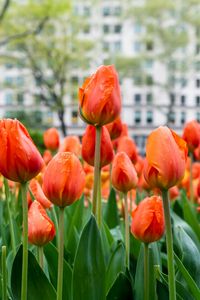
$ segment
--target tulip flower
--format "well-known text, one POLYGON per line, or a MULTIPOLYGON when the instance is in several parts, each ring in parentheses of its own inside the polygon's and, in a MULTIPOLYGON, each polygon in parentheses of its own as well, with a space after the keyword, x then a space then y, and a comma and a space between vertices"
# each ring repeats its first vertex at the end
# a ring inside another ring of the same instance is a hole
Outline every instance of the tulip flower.
POLYGON ((45 196, 43 191, 42 188, 39 183, 36 179, 32 179, 30 182, 29 186, 32 193, 35 199, 46 209, 50 208, 51 206, 52 208, 52 203, 48 200, 46 196, 45 196))
POLYGON ((111 140, 113 140, 119 137, 122 132, 122 128, 123 128, 121 119, 120 118, 119 116, 117 119, 116 119, 112 122, 106 125, 106 129, 107 128, 110 135, 111 140))
POLYGON ((120 138, 118 142, 117 152, 122 152, 122 151, 126 153, 134 164, 137 162, 138 152, 138 150, 132 138, 131 138, 127 136, 124 136, 120 138))
POLYGON ((79 157, 81 153, 81 147, 80 138, 79 140, 78 136, 68 136, 66 137, 65 137, 62 143, 59 148, 59 152, 72 152, 74 153, 79 157))
MULTIPOLYGON (((95 142, 96 134, 95 127, 91 125, 88 125, 82 139, 82 156, 83 158, 89 165, 94 166, 95 148, 95 142)), ((114 155, 112 143, 107 129, 104 125, 102 128, 101 140, 100 153, 100 168, 112 162, 114 155)))
POLYGON ((2 119, 0 122, 0 145, 1 143, 0 152, 0 171, 4 177, 10 180, 17 182, 24 183, 28 181, 37 175, 42 169, 44 165, 44 162, 39 152, 33 142, 28 132, 24 126, 17 120, 7 119, 2 119))
POLYGON ((48 216, 45 210, 41 204, 36 200, 34 201, 33 201, 29 209, 28 214, 28 238, 30 243, 39 246, 43 246, 53 239, 55 235, 55 229, 54 224, 48 216))
POLYGON ((199 146, 200 142, 200 125, 197 121, 193 120, 194 121, 187 122, 183 130, 183 139, 187 142, 188 148, 190 152, 194 152, 195 149, 199 146))
POLYGON ((44 151, 43 155, 43 159, 46 165, 48 164, 53 157, 51 151, 50 153, 50 149, 49 151, 48 149, 44 151))
POLYGON ((59 145, 59 133, 57 129, 55 128, 49 128, 49 129, 45 131, 43 136, 44 140, 44 143, 47 149, 52 150, 54 151, 58 149, 59 145))
POLYGON ((95 74, 88 78, 86 80, 81 88, 79 88, 79 110, 81 118, 87 123, 92 124, 96 126, 101 126, 109 123, 115 120, 119 116, 121 108, 121 100, 120 89, 119 85, 118 76, 114 66, 100 66, 97 70, 95 74))

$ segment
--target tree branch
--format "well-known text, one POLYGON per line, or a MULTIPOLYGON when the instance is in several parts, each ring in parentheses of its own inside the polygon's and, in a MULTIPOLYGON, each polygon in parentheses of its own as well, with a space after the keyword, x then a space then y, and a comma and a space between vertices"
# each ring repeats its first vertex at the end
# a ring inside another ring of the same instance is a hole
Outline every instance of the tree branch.
POLYGON ((5 0, 0 13, 0 23, 1 23, 3 19, 10 4, 10 0, 5 0))

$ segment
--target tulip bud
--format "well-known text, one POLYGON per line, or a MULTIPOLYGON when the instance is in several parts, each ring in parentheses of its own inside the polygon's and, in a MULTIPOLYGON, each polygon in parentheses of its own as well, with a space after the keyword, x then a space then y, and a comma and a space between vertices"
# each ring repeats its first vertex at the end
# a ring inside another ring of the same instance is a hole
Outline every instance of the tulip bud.
POLYGON ((175 132, 171 130, 167 127, 159 127, 152 132, 148 138, 146 148, 146 160, 144 168, 144 176, 147 182, 152 188, 157 187, 161 189, 168 189, 176 184, 183 178, 186 166, 187 154, 187 146, 184 140, 179 137, 175 132))
POLYGON ((2 119, 0 122, 0 171, 2 175, 10 180, 17 182, 24 183, 28 181, 37 175, 42 169, 44 165, 44 162, 39 152, 33 142, 28 132, 24 126, 17 120, 7 119, 2 119))
POLYGON ((55 235, 55 229, 54 224, 48 216, 45 210, 42 206, 38 201, 33 201, 33 202, 30 207, 28 213, 28 238, 30 243, 38 246, 42 246, 53 240, 53 239, 55 235))
POLYGON ((200 143, 200 124, 196 121, 195 120, 187 123, 186 124, 183 130, 183 138, 187 143, 189 151, 193 152, 199 145, 200 143))
POLYGON ((111 122, 115 120, 119 116, 121 108, 121 100, 119 83, 117 74, 114 66, 100 66, 97 70, 95 74, 88 78, 86 80, 81 88, 79 88, 79 109, 80 115, 85 122, 97 126, 101 126, 111 122))
POLYGON ((136 163, 138 155, 138 150, 132 138, 131 138, 127 136, 124 136, 119 139, 118 144, 117 152, 125 152, 129 157, 134 164, 136 163))
POLYGON ((57 129, 55 128, 49 128, 49 129, 45 131, 43 136, 44 138, 44 143, 47 149, 53 150, 57 150, 59 146, 59 134, 57 129))
POLYGON ((80 139, 76 136, 69 136, 65 137, 61 145, 60 144, 59 152, 72 152, 78 156, 79 157, 81 153, 81 146, 80 139))
POLYGON ((60 207, 64 207, 69 205, 79 199, 83 191, 85 183, 85 174, 82 166, 79 160, 76 155, 70 152, 59 152, 50 162, 47 167, 44 174, 43 183, 43 189, 44 193, 49 200, 56 205, 60 207))
MULTIPOLYGON (((95 146, 96 130, 94 126, 90 125, 88 125, 82 139, 82 156, 85 161, 89 164, 93 166, 94 166, 95 146)), ((107 129, 104 125, 102 128, 101 137, 100 158, 100 167, 102 167, 112 162, 114 155, 112 143, 107 129)))
POLYGON ((118 190, 122 192, 126 193, 130 190, 136 187, 138 180, 137 174, 133 164, 128 156, 125 152, 120 152, 115 155, 113 162, 111 178, 113 186, 118 190))
POLYGON ((164 215, 162 201, 160 197, 156 196, 151 196, 153 197, 148 197, 141 201, 137 207, 132 213, 132 218, 131 231, 135 238, 145 243, 149 243, 154 242, 160 239, 162 236, 164 232, 165 228, 164 215))
POLYGON ((111 140, 113 140, 119 137, 122 132, 122 123, 120 118, 119 117, 112 122, 106 125, 106 129, 107 128, 110 135, 111 140))

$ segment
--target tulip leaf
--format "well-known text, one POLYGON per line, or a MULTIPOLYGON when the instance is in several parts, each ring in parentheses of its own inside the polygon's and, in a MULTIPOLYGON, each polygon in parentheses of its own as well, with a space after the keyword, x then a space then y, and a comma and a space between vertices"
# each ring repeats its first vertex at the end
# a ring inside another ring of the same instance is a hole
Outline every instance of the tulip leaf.
MULTIPOLYGON (((42 299, 55 300, 56 298, 56 292, 54 288, 47 278, 46 276, 40 267, 33 254, 29 251, 28 256, 28 271, 27 294, 27 299, 29 300, 42 299)), ((11 285, 13 296, 15 300, 20 300, 21 296, 21 287, 22 265, 22 247, 21 245, 15 257, 12 268, 11 279, 11 285)))
POLYGON ((105 260, 106 264, 107 264, 110 258, 110 257, 112 250, 112 246, 114 243, 114 239, 106 223, 104 221, 100 229, 100 231, 102 242, 102 244, 104 255, 105 260))
POLYGON ((115 249, 110 259, 110 260, 106 273, 106 289, 107 293, 112 286, 117 277, 121 272, 125 272, 126 268, 125 260, 126 254, 125 249, 123 243, 119 243, 115 249))
POLYGON ((133 298, 133 294, 132 289, 131 282, 127 276, 123 273, 121 273, 123 272, 119 273, 114 283, 110 289, 106 297, 106 300, 132 300, 133 298))
POLYGON ((116 200, 116 193, 114 189, 112 187, 110 193, 110 194, 108 199, 106 207, 104 213, 104 219, 110 229, 115 227, 119 225, 119 217, 117 205, 116 200))
MULTIPOLYGON (((56 290, 57 287, 57 282, 58 262, 58 253, 56 248, 52 243, 48 243, 44 248, 44 251, 45 257, 48 263, 48 268, 50 279, 56 290)), ((63 272, 63 300, 65 299, 69 300, 72 299, 72 291, 71 287, 72 283, 72 270, 69 264, 64 259, 63 272)))
POLYGON ((73 277, 72 282, 73 296, 73 300, 105 300, 105 279, 106 273, 104 257, 100 233, 93 215, 89 220, 82 232, 79 243, 74 262, 73 277))
POLYGON ((195 300, 198 299, 200 299, 200 290, 196 284, 196 283, 190 275, 189 273, 181 261, 176 254, 174 255, 176 263, 178 267, 186 281, 190 291, 193 296, 195 300))

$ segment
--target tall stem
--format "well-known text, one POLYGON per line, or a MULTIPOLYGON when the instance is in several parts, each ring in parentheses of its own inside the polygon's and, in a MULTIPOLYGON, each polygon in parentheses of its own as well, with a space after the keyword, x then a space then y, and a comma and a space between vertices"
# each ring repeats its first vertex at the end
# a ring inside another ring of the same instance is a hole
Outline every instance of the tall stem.
POLYGON ((58 229, 59 231, 58 226, 58 221, 56 212, 55 207, 56 206, 53 206, 51 211, 52 213, 53 220, 55 225, 57 235, 56 233, 56 245, 58 249, 59 240, 58 237, 58 229))
POLYGON ((166 229, 166 235, 167 251, 168 271, 169 292, 170 300, 176 300, 176 291, 175 280, 174 261, 173 246, 172 231, 170 215, 170 208, 168 196, 168 191, 166 190, 162 190, 162 194, 164 207, 165 225, 166 229))
POLYGON ((148 243, 144 243, 144 300, 149 300, 149 254, 148 249, 149 251, 148 245, 149 247, 148 243))
POLYGON ((16 246, 14 230, 13 223, 12 219, 11 214, 9 203, 10 197, 10 193, 7 179, 5 177, 4 179, 5 193, 6 199, 6 203, 8 215, 9 224, 11 239, 11 245, 13 253, 13 257, 15 257, 16 253, 16 246))
POLYGON ((97 218, 97 202, 99 189, 100 175, 100 154, 101 136, 101 131, 102 127, 96 127, 96 131, 95 148, 95 153, 94 170, 94 178, 93 195, 93 213, 97 218))
POLYGON ((194 199, 193 184, 193 179, 192 172, 193 158, 193 154, 190 150, 189 154, 190 158, 190 200, 193 204, 194 200, 194 199))
POLYGON ((7 276, 6 261, 6 246, 2 246, 2 300, 7 300, 7 276))
POLYGON ((63 271, 64 247, 64 208, 60 207, 59 214, 59 239, 58 256, 58 267, 57 292, 57 300, 62 300, 62 295, 63 277, 63 271))
POLYGON ((130 245, 129 228, 129 219, 128 206, 127 197, 127 193, 124 193, 124 197, 125 211, 125 240, 126 256, 126 263, 128 270, 129 268, 129 261, 130 249, 130 245))
POLYGON ((39 264, 41 268, 42 270, 44 266, 44 259, 43 250, 43 246, 38 246, 38 258, 39 264))
POLYGON ((102 221, 102 208, 101 193, 101 169, 99 169, 99 181, 98 190, 97 205, 97 223, 99 227, 100 228, 102 221))
POLYGON ((21 183, 22 200, 23 204, 23 252, 22 271, 22 280, 21 285, 22 283, 21 290, 21 300, 26 300, 27 298, 27 287, 28 263, 28 212, 27 193, 27 183, 23 183, 22 185, 21 183))

